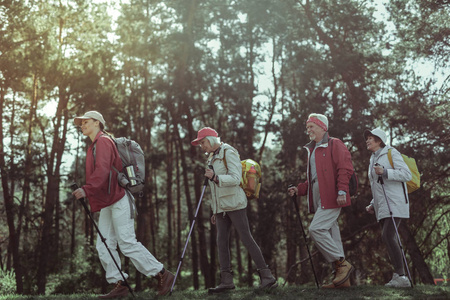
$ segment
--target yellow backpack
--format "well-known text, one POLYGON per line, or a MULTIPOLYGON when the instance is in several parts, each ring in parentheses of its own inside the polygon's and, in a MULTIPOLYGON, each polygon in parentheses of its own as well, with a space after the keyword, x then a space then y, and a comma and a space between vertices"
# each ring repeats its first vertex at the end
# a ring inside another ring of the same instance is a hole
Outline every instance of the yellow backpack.
MULTIPOLYGON (((407 187, 408 193, 411 193, 420 188, 420 175, 415 159, 407 156, 403 154, 401 154, 403 159, 410 170, 412 175, 412 179, 411 180, 407 182, 407 187)), ((388 151, 388 158, 391 165, 394 168, 391 150, 390 148, 388 151)))
POLYGON ((244 190, 248 199, 258 199, 261 186, 260 180, 261 176, 261 169, 258 163, 251 159, 248 159, 241 161, 242 167, 242 176, 240 185, 244 190))
MULTIPOLYGON (((246 195, 248 200, 254 199, 258 199, 261 186, 260 180, 261 176, 261 169, 259 164, 255 161, 251 159, 247 159, 242 161, 241 160, 242 168, 242 174, 240 186, 244 191, 246 195)), ((226 159, 226 148, 224 151, 224 157, 223 159, 225 166, 228 170, 226 159)))

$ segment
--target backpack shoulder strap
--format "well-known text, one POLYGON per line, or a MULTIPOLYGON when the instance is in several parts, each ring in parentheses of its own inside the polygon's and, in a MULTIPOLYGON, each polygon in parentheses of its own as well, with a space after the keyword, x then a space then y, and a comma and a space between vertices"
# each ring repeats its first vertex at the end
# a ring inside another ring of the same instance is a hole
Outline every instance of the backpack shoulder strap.
MULTIPOLYGON (((97 139, 94 143, 93 149, 92 153, 93 152, 94 163, 94 167, 95 169, 96 159, 96 149, 97 139)), ((117 147, 115 139, 109 134, 107 133, 103 133, 99 138, 103 136, 104 136, 108 137, 117 147)), ((113 165, 111 165, 112 169, 118 173, 120 173, 120 171, 113 165)))
MULTIPOLYGON (((95 140, 92 152, 93 153, 94 163, 94 167, 95 169, 96 157, 96 145, 98 140, 99 139, 95 140)), ((105 135, 109 137, 110 136, 105 133, 104 133, 102 134, 101 134, 99 138, 105 135)))
POLYGON ((226 150, 228 149, 224 149, 224 154, 223 158, 224 164, 228 172, 228 170, 226 158, 226 150))
POLYGON ((392 167, 394 168, 394 166, 392 156, 392 149, 389 149, 388 152, 388 159, 392 167))
POLYGON ((334 138, 330 137, 329 136, 328 141, 330 145, 331 153, 331 157, 332 159, 333 147, 333 142, 334 138))

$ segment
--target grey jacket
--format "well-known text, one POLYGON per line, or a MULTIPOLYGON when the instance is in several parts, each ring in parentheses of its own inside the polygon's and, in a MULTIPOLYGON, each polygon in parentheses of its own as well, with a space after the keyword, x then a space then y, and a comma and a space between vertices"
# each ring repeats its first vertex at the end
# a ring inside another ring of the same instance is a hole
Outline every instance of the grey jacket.
POLYGON ((375 163, 378 163, 383 166, 387 170, 387 174, 383 175, 384 186, 385 190, 393 216, 393 217, 404 218, 409 218, 409 200, 407 191, 406 182, 411 180, 412 175, 408 167, 404 161, 399 151, 390 146, 385 146, 381 151, 377 158, 373 153, 370 159, 368 174, 370 182, 373 198, 371 202, 374 208, 375 214, 378 221, 382 219, 390 217, 390 213, 382 187, 380 183, 378 183, 378 176, 373 168, 375 163), (388 150, 392 148, 392 157, 394 168, 391 165, 388 158, 388 150))
POLYGON ((214 214, 230 211, 233 211, 243 209, 247 207, 247 198, 244 191, 240 186, 242 175, 242 166, 238 151, 228 144, 222 143, 219 153, 216 155, 210 155, 207 164, 213 166, 215 174, 219 176, 219 183, 217 184, 209 180, 209 184, 212 194, 212 198, 211 207, 214 214), (226 166, 224 162, 224 152, 226 156, 226 166))

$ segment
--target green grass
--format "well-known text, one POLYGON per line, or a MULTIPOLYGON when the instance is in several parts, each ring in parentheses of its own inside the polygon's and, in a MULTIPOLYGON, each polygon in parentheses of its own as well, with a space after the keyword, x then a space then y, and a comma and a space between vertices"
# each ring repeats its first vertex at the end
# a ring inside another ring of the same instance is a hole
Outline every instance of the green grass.
MULTIPOLYGON (((354 286, 345 289, 331 290, 318 289, 311 286, 298 286, 280 287, 269 292, 257 291, 251 288, 239 288, 233 291, 217 295, 208 295, 207 290, 191 291, 174 291, 171 296, 157 297, 155 291, 147 292, 137 293, 135 298, 130 295, 127 299, 178 299, 186 300, 190 299, 223 300, 250 300, 254 299, 263 300, 274 299, 278 300, 311 299, 343 299, 347 300, 358 299, 387 299, 391 300, 398 299, 427 299, 431 300, 446 299, 450 299, 450 286, 441 286, 419 285, 412 288, 387 288, 383 286, 376 286, 362 285, 360 286, 354 286)), ((97 299, 98 295, 90 294, 73 294, 71 295, 31 296, 20 296, 16 295, 0 296, 0 300, 14 300, 49 299, 53 300, 78 299, 97 299)))

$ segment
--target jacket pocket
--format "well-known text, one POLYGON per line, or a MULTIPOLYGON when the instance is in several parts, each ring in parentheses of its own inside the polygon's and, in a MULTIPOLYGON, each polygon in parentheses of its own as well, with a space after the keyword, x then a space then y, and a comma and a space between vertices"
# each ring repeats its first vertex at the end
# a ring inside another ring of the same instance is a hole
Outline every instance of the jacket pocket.
POLYGON ((240 188, 239 186, 235 186, 231 187, 223 187, 218 189, 218 203, 221 210, 226 211, 230 211, 235 210, 241 207, 243 203, 241 202, 244 202, 240 199, 239 194, 237 189, 241 189, 240 188))

